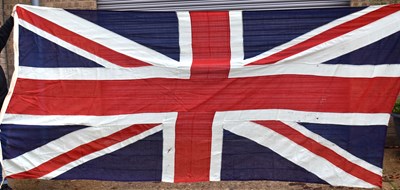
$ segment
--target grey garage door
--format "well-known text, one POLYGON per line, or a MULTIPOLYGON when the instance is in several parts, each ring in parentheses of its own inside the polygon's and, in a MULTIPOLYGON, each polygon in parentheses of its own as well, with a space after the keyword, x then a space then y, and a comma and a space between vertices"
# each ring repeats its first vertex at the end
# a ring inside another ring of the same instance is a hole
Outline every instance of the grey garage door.
POLYGON ((98 0, 97 2, 99 10, 134 10, 157 11, 193 10, 234 10, 238 9, 243 10, 261 10, 284 9, 293 9, 316 8, 341 7, 346 7, 350 6, 350 0, 185 0, 181 1, 165 0, 98 0))

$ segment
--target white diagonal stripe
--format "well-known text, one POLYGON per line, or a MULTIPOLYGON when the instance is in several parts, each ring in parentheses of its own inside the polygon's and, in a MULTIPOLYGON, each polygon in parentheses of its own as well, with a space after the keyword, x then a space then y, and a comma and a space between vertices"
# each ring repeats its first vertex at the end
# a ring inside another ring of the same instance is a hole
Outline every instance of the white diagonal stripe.
POLYGON ((315 133, 314 133, 303 126, 295 122, 290 122, 286 121, 288 122, 283 122, 283 123, 299 132, 307 137, 312 139, 324 146, 328 148, 345 158, 349 161, 370 171, 378 175, 382 175, 382 169, 363 160, 355 156, 338 146, 332 142, 315 133))
POLYGON ((295 143, 289 139, 274 131, 266 127, 250 122, 242 122, 237 121, 233 122, 226 122, 223 128, 235 134, 249 139, 257 143, 270 149, 285 158, 311 172, 332 185, 339 186, 350 186, 368 188, 377 187, 349 174, 323 158, 311 152, 307 149, 295 143))
POLYGON ((114 64, 104 59, 84 50, 67 42, 66 42, 51 34, 21 19, 16 19, 16 22, 21 26, 32 32, 68 50, 75 53, 76 54, 88 59, 94 62, 107 68, 122 68, 121 66, 117 65, 114 64))
POLYGON ((135 124, 143 124, 160 123, 170 125, 176 121, 177 113, 172 112, 170 113, 136 114, 127 115, 105 116, 43 116, 23 115, 13 114, 15 115, 6 114, 4 120, 4 124, 17 124, 40 125, 46 124, 47 125, 67 125, 71 124, 76 125, 83 125, 92 126, 75 131, 61 137, 31 151, 14 158, 6 160, 4 160, 6 172, 7 175, 11 175, 32 169, 49 160, 77 147, 81 145, 114 133, 135 124), (64 147, 61 149, 58 147, 64 147))
POLYGON ((67 28, 75 33, 84 37, 90 40, 103 45, 115 51, 141 61, 151 64, 161 66, 172 67, 176 66, 178 62, 160 53, 128 39, 113 32, 77 16, 62 9, 56 8, 46 8, 34 6, 22 5, 17 5, 22 8, 27 10, 56 24, 65 28, 67 28))
POLYGON ((317 64, 322 63, 346 54, 371 44, 380 40, 390 35, 400 31, 400 11, 389 15, 367 25, 352 31, 348 33, 323 43, 278 62, 276 64, 298 63, 309 64, 317 64))
POLYGON ((264 58, 274 54, 290 47, 305 41, 321 33, 340 25, 369 13, 382 7, 384 6, 371 6, 359 11, 351 14, 341 18, 335 20, 327 24, 317 28, 286 43, 282 45, 278 46, 259 55, 245 60, 242 64, 245 65, 250 63, 264 58))
POLYGON ((56 177, 84 163, 107 154, 118 150, 127 146, 140 140, 156 133, 162 130, 162 125, 159 125, 159 126, 152 128, 141 133, 128 139, 110 146, 98 151, 92 153, 78 159, 63 166, 39 178, 40 179, 51 179, 56 177))

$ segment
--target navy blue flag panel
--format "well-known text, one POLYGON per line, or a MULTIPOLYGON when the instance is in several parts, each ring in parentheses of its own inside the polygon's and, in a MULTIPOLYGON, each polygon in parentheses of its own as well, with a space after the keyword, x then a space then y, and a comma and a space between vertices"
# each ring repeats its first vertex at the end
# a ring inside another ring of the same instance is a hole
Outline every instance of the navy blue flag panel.
POLYGON ((1 138, 6 178, 71 179, 95 179, 100 180, 186 182, 232 180, 274 180, 325 183, 336 186, 367 187, 381 187, 383 151, 386 128, 392 107, 400 89, 400 5, 391 5, 356 8, 264 11, 235 11, 125 12, 73 10, 17 5, 15 11, 14 45, 16 70, 1 115, 1 138))

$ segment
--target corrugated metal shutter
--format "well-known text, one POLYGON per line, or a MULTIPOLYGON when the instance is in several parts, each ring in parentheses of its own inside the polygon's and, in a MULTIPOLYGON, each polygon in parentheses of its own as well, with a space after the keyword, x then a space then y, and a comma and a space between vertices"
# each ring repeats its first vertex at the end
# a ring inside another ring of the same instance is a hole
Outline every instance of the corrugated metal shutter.
POLYGON ((234 10, 238 9, 243 10, 256 10, 289 9, 323 8, 336 7, 346 7, 350 6, 350 0, 279 0, 210 0, 187 0, 183 1, 171 0, 97 0, 98 10, 118 10, 122 11, 131 10, 160 11, 190 10, 234 10))

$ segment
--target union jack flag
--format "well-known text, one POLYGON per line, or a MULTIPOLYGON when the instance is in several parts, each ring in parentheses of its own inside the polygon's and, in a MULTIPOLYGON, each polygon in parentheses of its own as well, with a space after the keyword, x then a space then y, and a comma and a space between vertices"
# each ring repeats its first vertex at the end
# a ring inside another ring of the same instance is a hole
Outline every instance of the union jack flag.
POLYGON ((102 180, 188 182, 229 180, 277 180, 327 183, 332 185, 362 187, 380 187, 382 182, 382 163, 385 134, 390 112, 400 88, 400 5, 391 5, 356 8, 264 11, 233 11, 125 12, 74 10, 17 5, 15 10, 14 46, 15 54, 15 72, 1 114, 1 134, 5 173, 8 178, 73 179, 95 179, 102 180))

